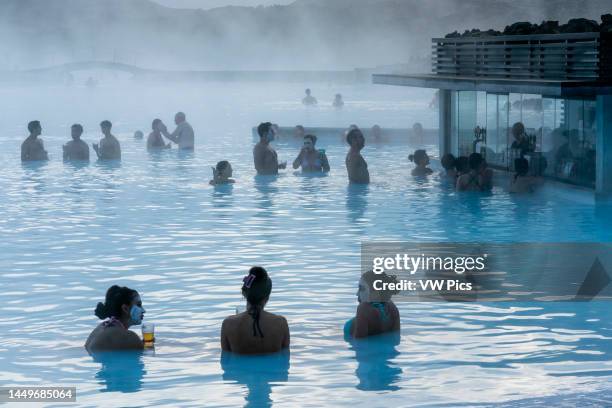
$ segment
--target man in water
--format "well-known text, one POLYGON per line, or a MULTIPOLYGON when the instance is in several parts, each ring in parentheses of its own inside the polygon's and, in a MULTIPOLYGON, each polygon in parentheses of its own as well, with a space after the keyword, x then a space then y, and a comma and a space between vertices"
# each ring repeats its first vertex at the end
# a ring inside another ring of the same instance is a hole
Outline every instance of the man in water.
POLYGON ((368 184, 370 180, 367 164, 360 152, 365 147, 365 139, 362 133, 359 129, 352 129, 347 136, 347 141, 350 146, 350 148, 347 154, 345 163, 348 173, 349 183, 368 184))
POLYGON ((63 160, 68 160, 89 161, 90 156, 89 147, 86 142, 81 140, 81 136, 83 132, 83 127, 79 124, 73 124, 71 128, 71 134, 72 140, 67 143, 63 147, 63 160))
POLYGON ((311 91, 310 89, 306 89, 305 92, 306 96, 303 98, 302 103, 307 106, 310 106, 317 105, 317 99, 311 95, 311 91))
POLYGON ((186 120, 186 115, 182 111, 175 114, 175 123, 177 126, 173 132, 169 133, 165 124, 161 125, 160 129, 163 135, 168 139, 177 144, 180 150, 194 150, 194 131, 191 125, 186 120))
POLYGON ((517 122, 512 126, 511 130, 514 140, 511 145, 511 149, 517 150, 519 154, 519 157, 523 157, 527 152, 533 151, 533 147, 530 142, 526 134, 526 130, 524 124, 521 122, 517 122))
POLYGON ((257 131, 260 137, 260 141, 255 146, 253 150, 254 164, 257 171, 258 175, 274 175, 278 174, 278 170, 286 168, 286 162, 281 163, 279 164, 276 151, 270 146, 270 142, 274 139, 274 136, 271 123, 269 122, 259 124, 257 131))
POLYGON ((105 120, 100 123, 101 130, 104 136, 100 141, 99 144, 94 144, 92 145, 99 159, 104 160, 121 160, 121 151, 120 144, 118 140, 115 136, 111 134, 112 122, 105 120))
POLYGON ((333 105, 334 108, 341 108, 344 106, 344 102, 341 94, 336 94, 332 105, 333 105))
POLYGON ((38 138, 42 132, 42 128, 39 121, 32 121, 28 123, 28 130, 30 133, 21 146, 21 161, 41 161, 48 160, 48 154, 44 147, 42 139, 38 138))

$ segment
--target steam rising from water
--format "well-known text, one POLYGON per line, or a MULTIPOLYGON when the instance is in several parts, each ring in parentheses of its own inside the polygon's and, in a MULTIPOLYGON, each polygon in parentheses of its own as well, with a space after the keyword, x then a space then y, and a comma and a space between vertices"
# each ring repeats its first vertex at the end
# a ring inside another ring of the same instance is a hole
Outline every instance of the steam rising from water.
MULTIPOLYGON (((414 62, 429 57, 429 39, 456 30, 471 28, 501 28, 516 21, 552 19, 566 20, 575 17, 599 18, 600 14, 612 9, 611 0, 579 2, 572 0, 434 0, 299 0, 287 6, 254 7, 227 7, 208 10, 196 10, 168 8, 149 0, 4 0, 0 4, 0 70, 34 68, 68 62, 94 60, 122 62, 147 68, 168 69, 228 70, 251 69, 263 70, 278 69, 348 69, 414 62)), ((195 3, 165 0, 166 5, 188 6, 195 3)))

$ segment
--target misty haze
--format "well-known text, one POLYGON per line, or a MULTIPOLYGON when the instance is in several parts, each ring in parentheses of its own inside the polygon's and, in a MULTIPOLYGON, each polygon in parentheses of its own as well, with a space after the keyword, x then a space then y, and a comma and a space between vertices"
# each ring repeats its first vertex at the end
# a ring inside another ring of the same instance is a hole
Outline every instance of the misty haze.
POLYGON ((0 237, 0 405, 14 387, 74 387, 76 398, 43 401, 58 406, 229 406, 500 407, 612 406, 612 351, 610 313, 612 257, 612 14, 611 0, 0 0, 0 237), (372 258, 397 260, 398 248, 424 259, 487 260, 484 273, 448 271, 436 284, 421 270, 402 275, 392 268, 376 271, 364 253, 371 247, 372 258), (412 277, 430 288, 449 283, 474 292, 405 293, 412 277))

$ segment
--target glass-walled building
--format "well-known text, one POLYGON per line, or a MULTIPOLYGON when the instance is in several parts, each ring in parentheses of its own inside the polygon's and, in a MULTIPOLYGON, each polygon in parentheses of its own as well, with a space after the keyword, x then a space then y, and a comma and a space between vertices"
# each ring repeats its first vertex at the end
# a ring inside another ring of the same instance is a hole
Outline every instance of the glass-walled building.
POLYGON ((481 153, 492 167, 503 170, 511 171, 516 157, 526 157, 530 161, 532 174, 541 175, 575 184, 595 188, 596 134, 596 98, 577 98, 571 99, 548 97, 537 94, 505 93, 498 93, 471 91, 452 91, 450 97, 451 101, 451 145, 449 151, 457 156, 468 156, 475 151, 481 153), (523 123, 529 145, 528 149, 516 149, 517 142, 511 128, 517 123, 523 123), (475 129, 481 130, 476 135, 475 129))
POLYGON ((530 172, 549 179, 593 189, 599 195, 612 195, 612 72, 605 61, 612 61, 612 33, 575 33, 561 34, 479 37, 443 38, 433 39, 433 73, 400 75, 378 74, 373 76, 373 82, 379 84, 433 88, 438 88, 439 122, 439 154, 451 153, 457 156, 468 156, 473 153, 481 153, 491 167, 503 171, 513 171, 514 159, 521 157, 528 159, 530 172))

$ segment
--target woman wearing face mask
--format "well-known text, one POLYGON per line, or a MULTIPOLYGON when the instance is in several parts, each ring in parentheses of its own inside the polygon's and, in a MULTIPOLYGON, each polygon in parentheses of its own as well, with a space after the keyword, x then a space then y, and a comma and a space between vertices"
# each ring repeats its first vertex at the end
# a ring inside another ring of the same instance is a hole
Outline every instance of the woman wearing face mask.
POLYGON ((398 291, 382 290, 379 291, 374 289, 374 281, 382 281, 376 284, 381 287, 385 283, 397 283, 396 277, 387 275, 386 273, 376 274, 372 271, 368 271, 361 276, 357 296, 359 304, 356 312, 356 316, 348 321, 345 325, 344 330, 345 336, 351 336, 355 338, 360 338, 400 330, 400 318, 398 309, 391 300, 392 295, 398 293, 398 291))
POLYGON ((287 321, 283 316, 273 314, 263 310, 268 301, 272 288, 272 282, 264 268, 255 266, 251 268, 248 275, 243 279, 242 294, 246 299, 247 303, 246 311, 226 318, 223 322, 221 332, 221 346, 223 351, 229 351, 241 354, 261 354, 278 352, 289 347, 290 337, 287 321))
POLYGON ((96 327, 89 336, 85 344, 86 349, 90 352, 97 351, 128 350, 143 350, 143 343, 137 334, 130 330, 128 330, 130 326, 141 324, 145 311, 142 305, 141 298, 137 291, 125 287, 121 287, 114 285, 108 289, 104 303, 100 302, 97 306, 94 313, 99 318, 104 321, 96 327))
POLYGON ((298 156, 293 163, 293 168, 296 169, 300 167, 302 168, 302 172, 327 172, 331 169, 324 149, 316 150, 315 147, 317 139, 315 135, 306 135, 304 138, 304 144, 298 156))

